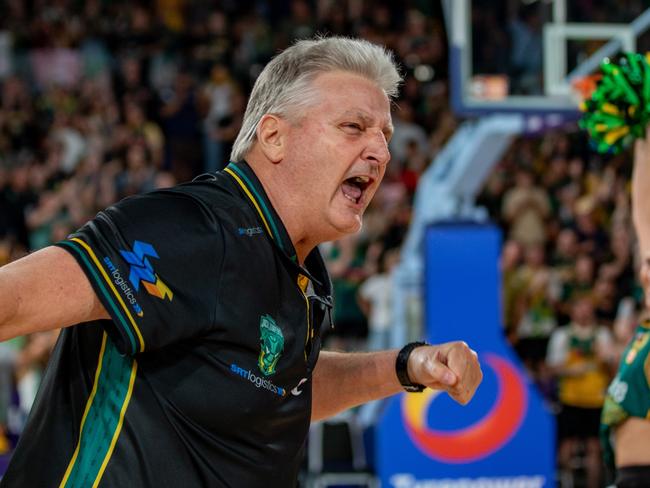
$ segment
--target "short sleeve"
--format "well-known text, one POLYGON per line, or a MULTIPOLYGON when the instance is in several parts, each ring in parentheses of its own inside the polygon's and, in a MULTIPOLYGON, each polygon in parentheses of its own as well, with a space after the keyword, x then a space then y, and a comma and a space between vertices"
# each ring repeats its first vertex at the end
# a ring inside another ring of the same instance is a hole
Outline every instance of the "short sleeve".
POLYGON ((568 342, 568 337, 564 328, 560 328, 555 330, 551 335, 548 346, 547 351, 546 361, 549 366, 554 367, 561 366, 566 359, 568 342))
POLYGON ((72 254, 82 268, 112 320, 103 322, 107 332, 122 353, 131 354, 157 348, 207 332, 214 325, 219 278, 224 248, 222 227, 207 204, 184 190, 164 190, 144 195, 128 198, 98 214, 95 218, 58 245, 72 254))

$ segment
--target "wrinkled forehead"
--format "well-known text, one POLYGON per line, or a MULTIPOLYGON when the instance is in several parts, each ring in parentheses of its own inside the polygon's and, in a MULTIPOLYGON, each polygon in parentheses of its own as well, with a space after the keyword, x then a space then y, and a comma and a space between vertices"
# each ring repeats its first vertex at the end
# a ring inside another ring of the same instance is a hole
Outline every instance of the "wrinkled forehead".
POLYGON ((383 88, 373 80, 359 74, 342 71, 336 71, 318 74, 309 84, 309 89, 312 93, 316 103, 328 105, 328 109, 332 110, 334 116, 355 116, 361 119, 364 123, 375 126, 379 126, 392 131, 391 102, 383 88))
POLYGON ((346 89, 351 89, 353 94, 360 95, 368 93, 377 94, 388 106, 390 105, 389 98, 379 81, 362 74, 350 71, 338 70, 320 72, 307 77, 304 81, 313 88, 321 90, 323 93, 336 95, 341 94, 345 94, 346 89))

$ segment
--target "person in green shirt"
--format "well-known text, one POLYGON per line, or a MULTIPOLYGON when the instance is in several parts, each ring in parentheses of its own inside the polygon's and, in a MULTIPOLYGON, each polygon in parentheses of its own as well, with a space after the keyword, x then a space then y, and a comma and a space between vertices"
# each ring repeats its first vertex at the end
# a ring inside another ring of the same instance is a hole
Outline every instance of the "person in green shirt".
MULTIPOLYGON (((608 389, 601 420, 601 438, 604 444, 606 461, 617 470, 615 483, 618 488, 650 487, 650 320, 646 319, 639 324, 622 355, 617 373, 608 389)), ((634 226, 637 234, 641 260, 640 277, 645 297, 644 304, 646 311, 650 306, 650 194, 647 189, 650 182, 650 131, 646 131, 646 138, 635 143, 632 183, 632 210, 634 226)))

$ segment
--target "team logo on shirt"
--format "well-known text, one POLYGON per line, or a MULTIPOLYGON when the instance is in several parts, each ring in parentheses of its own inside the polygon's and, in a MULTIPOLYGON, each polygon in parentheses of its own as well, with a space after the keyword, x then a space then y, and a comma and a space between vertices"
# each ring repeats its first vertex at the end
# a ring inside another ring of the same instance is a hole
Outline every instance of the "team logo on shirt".
POLYGON ((279 359, 284 348, 284 338, 281 330, 276 324, 273 318, 269 315, 262 315, 260 319, 260 353, 258 361, 258 365, 261 372, 266 376, 270 376, 276 372, 276 366, 279 359))
POLYGON ((141 282, 148 293, 161 299, 173 300, 173 292, 159 278, 149 260, 149 257, 159 259, 159 255, 152 245, 141 241, 135 240, 131 251, 120 250, 120 254, 127 262, 130 266, 129 280, 136 292, 139 291, 141 282))

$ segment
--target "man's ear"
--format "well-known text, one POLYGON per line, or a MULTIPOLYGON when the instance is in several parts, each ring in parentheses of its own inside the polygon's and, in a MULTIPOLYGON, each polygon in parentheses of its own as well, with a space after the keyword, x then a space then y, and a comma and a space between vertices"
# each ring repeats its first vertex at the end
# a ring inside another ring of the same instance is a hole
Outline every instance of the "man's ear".
POLYGON ((270 114, 265 114, 261 119, 257 129, 257 144, 268 160, 274 163, 279 163, 284 157, 288 123, 276 115, 270 114))

